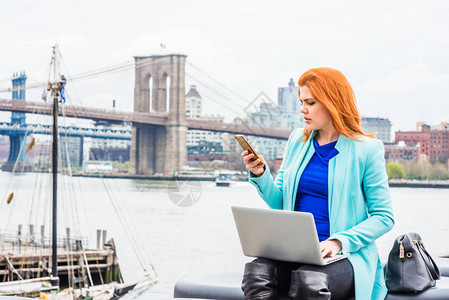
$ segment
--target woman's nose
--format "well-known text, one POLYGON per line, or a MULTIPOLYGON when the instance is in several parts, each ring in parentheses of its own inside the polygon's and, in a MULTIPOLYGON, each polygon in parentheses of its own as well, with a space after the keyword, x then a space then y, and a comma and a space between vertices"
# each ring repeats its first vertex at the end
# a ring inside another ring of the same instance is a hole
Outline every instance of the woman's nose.
POLYGON ((307 112, 306 107, 305 109, 304 105, 301 105, 300 112, 304 114, 307 112))

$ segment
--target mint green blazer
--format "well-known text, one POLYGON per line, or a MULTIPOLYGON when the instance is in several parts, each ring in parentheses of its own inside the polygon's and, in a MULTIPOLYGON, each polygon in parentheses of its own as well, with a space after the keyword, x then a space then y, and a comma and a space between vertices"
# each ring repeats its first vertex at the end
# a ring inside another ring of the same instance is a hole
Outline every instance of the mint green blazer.
MULTIPOLYGON (((385 166, 383 143, 379 140, 361 136, 356 136, 360 141, 353 140, 340 135, 335 148, 340 152, 329 161, 328 193, 329 197, 328 205, 330 224, 330 239, 339 239, 342 244, 342 253, 350 253, 349 260, 354 268, 355 294, 357 300, 370 300, 385 299, 387 292, 383 271, 376 246, 375 240, 390 230, 394 224, 394 220, 390 195, 385 166)), ((283 161, 275 179, 271 176, 268 164, 264 173, 259 177, 255 177, 250 174, 250 182, 254 185, 265 202, 273 209, 294 210, 296 195, 301 175, 314 153, 313 139, 316 132, 313 132, 307 142, 300 141, 304 136, 300 129, 296 129, 291 135, 286 146, 283 161)))

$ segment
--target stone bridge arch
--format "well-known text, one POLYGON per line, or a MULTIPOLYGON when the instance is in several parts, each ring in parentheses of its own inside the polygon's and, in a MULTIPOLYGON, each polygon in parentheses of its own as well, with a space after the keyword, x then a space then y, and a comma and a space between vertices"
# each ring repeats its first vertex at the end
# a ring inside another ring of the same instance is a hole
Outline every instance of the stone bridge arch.
POLYGON ((187 149, 186 145, 187 131, 187 126, 185 108, 185 63, 186 55, 172 54, 168 55, 143 56, 135 57, 135 78, 134 101, 134 112, 150 113, 150 89, 149 82, 152 77, 152 94, 151 113, 166 114, 167 120, 165 126, 133 124, 130 159, 130 172, 134 174, 154 175, 158 174, 168 176, 181 169, 187 162, 187 149), (169 108, 167 112, 167 93, 170 100, 169 108), (167 92, 167 80, 168 76, 170 80, 170 86, 167 92))

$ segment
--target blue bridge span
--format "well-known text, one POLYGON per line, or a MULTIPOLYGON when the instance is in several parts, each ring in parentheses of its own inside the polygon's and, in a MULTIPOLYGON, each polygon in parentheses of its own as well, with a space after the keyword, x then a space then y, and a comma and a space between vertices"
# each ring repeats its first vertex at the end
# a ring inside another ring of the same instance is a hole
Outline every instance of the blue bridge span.
MULTIPOLYGON (((110 139, 123 140, 131 140, 131 129, 110 129, 88 128, 84 128, 72 126, 58 126, 60 136, 74 137, 110 139)), ((17 136, 28 136, 38 134, 51 135, 52 131, 52 125, 30 124, 18 125, 20 124, 14 124, 7 122, 0 122, 0 135, 17 136)))
MULTIPOLYGON (((27 136, 39 134, 48 135, 52 135, 52 125, 38 124, 26 124, 26 113, 11 111, 11 122, 0 122, 0 135, 5 135, 9 136, 10 144, 10 149, 7 162, 2 166, 2 170, 10 171, 14 169, 16 165, 17 160, 19 164, 23 164, 25 170, 32 169, 26 162, 26 149, 25 145, 27 136)), ((73 126, 59 126, 60 137, 96 138, 105 139, 130 140, 132 134, 130 129, 89 128, 85 128, 73 126)), ((27 76, 23 73, 14 73, 12 80, 13 89, 12 96, 13 99, 25 102, 25 91, 24 87, 26 83, 27 76)))

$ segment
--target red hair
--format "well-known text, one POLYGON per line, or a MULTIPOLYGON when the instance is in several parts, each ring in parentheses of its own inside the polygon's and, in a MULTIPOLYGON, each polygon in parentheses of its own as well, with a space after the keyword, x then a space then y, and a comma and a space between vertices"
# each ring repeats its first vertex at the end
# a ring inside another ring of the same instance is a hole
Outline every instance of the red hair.
MULTIPOLYGON (((335 69, 322 67, 308 70, 299 78, 298 83, 300 87, 305 85, 309 88, 313 97, 325 106, 330 113, 332 119, 332 123, 335 129, 342 135, 348 138, 358 140, 355 136, 360 135, 374 138, 376 133, 367 134, 362 131, 360 123, 360 116, 356 106, 355 95, 350 84, 344 75, 339 71, 335 69)), ((307 141, 312 131, 305 127, 304 132, 305 136, 304 141, 307 141)), ((298 89, 298 96, 300 94, 298 89)))

